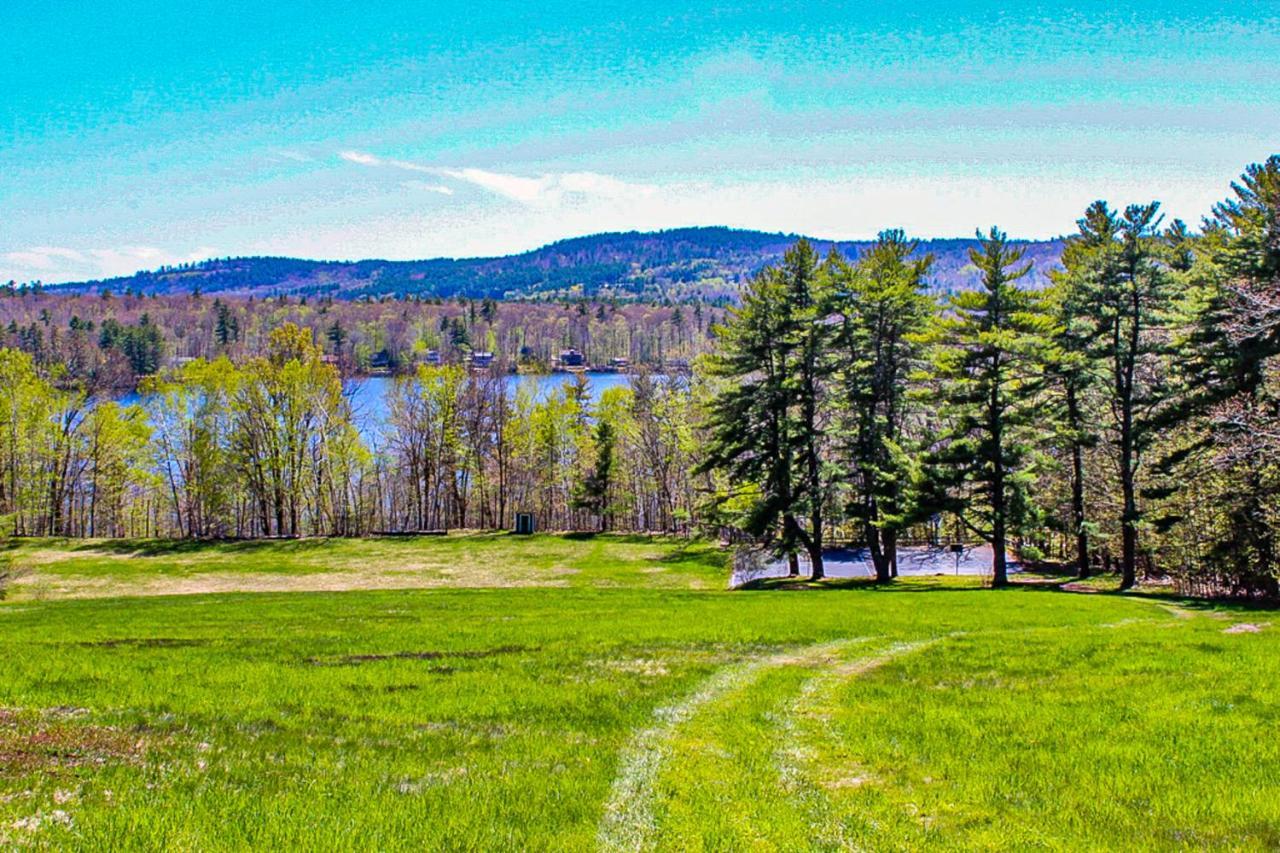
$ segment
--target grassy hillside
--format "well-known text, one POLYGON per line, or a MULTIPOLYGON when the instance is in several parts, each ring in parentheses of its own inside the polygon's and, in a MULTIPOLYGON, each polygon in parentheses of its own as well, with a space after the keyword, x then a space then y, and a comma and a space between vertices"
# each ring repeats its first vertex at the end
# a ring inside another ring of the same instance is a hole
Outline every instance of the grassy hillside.
POLYGON ((455 588, 63 599, 80 591, 20 586, 0 607, 0 843, 96 849, 403 848, 661 849, 1011 847, 1087 848, 1274 847, 1280 843, 1280 748, 1271 737, 1280 704, 1280 641, 1269 614, 1127 596, 1070 594, 1043 583, 995 593, 961 580, 928 579, 883 590, 859 584, 727 592, 722 557, 709 547, 624 538, 462 537, 441 540, 198 546, 23 544, 8 555, 52 578, 104 580, 114 595, 162 578, 289 576, 404 571, 432 583, 444 566, 457 569, 455 588))

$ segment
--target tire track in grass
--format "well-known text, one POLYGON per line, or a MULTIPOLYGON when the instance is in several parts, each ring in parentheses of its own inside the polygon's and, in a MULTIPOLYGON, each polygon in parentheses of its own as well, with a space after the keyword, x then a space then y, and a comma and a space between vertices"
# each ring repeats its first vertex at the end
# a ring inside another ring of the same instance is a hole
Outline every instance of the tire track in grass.
MULTIPOLYGON (((824 792, 824 781, 816 778, 817 751, 813 743, 813 732, 824 729, 830 721, 829 705, 836 690, 844 683, 873 671, 901 657, 922 651, 941 642, 942 637, 922 641, 897 643, 878 653, 853 660, 826 670, 805 682, 793 702, 778 718, 778 747, 773 755, 784 789, 796 797, 808 816, 813 834, 809 842, 822 847, 848 848, 851 842, 844 837, 831 800, 824 792)), ((853 787, 868 780, 858 777, 840 781, 853 787)))
POLYGON ((632 851, 652 849, 657 828, 654 814, 655 796, 654 786, 664 761, 669 757, 676 732, 698 712, 735 691, 750 685, 769 669, 784 666, 811 666, 836 655, 845 648, 865 642, 867 638, 855 638, 815 644, 779 653, 762 659, 724 667, 700 683, 696 689, 677 703, 660 707, 654 711, 654 724, 635 733, 625 749, 598 827, 597 840, 601 849, 611 851, 632 851))

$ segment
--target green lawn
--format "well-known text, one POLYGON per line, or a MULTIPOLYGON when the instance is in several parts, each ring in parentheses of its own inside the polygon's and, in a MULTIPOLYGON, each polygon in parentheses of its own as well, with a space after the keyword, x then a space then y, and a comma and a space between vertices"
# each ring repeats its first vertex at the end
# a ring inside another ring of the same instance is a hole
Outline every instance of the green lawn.
POLYGON ((596 536, 574 535, 519 537, 509 534, 463 533, 445 537, 252 541, 206 543, 178 540, 15 540, 0 547, 0 558, 8 561, 18 577, 9 593, 11 599, 142 596, 235 591, 341 591, 354 589, 552 586, 572 587, 723 588, 727 581, 724 556, 709 544, 637 535, 596 536))
POLYGON ((962 581, 921 580, 882 590, 860 585, 727 592, 723 558, 710 547, 629 538, 453 537, 441 540, 173 547, 23 543, 9 553, 47 577, 89 578, 150 591, 154 575, 360 573, 366 563, 489 567, 468 577, 475 587, 60 599, 54 587, 24 588, 0 607, 0 845, 109 848, 508 849, 1086 848, 1275 847, 1280 844, 1280 636, 1270 614, 1129 596, 1073 594, 1038 585, 993 593, 962 581))

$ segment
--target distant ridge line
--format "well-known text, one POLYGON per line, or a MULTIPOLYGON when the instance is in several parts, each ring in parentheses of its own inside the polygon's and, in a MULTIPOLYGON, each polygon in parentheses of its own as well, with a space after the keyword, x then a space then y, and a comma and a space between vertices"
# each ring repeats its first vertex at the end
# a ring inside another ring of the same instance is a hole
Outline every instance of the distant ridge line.
MULTIPOLYGON (((245 296, 291 295, 344 298, 385 297, 536 299, 575 297, 732 300, 743 284, 764 267, 775 262, 803 235, 709 226, 648 231, 610 232, 562 239, 525 252, 503 256, 396 261, 377 259, 347 261, 301 259, 284 256, 252 256, 217 258, 124 276, 49 286, 55 292, 80 293, 105 290, 151 293, 221 293, 245 296)), ((919 238, 920 251, 936 255, 932 286, 939 291, 966 289, 977 281, 967 256, 975 238, 919 238)), ((1061 258, 1062 240, 1021 240, 1035 266, 1032 284, 1042 284, 1061 258)), ((850 258, 872 244, 873 240, 838 240, 807 237, 823 254, 833 247, 850 258)))

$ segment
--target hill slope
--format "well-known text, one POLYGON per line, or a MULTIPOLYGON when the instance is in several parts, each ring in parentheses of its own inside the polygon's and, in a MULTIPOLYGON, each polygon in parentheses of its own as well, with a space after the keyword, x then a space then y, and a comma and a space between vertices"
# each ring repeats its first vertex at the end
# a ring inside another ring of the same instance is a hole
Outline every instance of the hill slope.
MULTIPOLYGON (((535 298, 576 294, 658 298, 731 298, 740 286, 764 266, 777 261, 798 236, 706 226, 655 232, 608 233, 564 240, 524 253, 504 257, 407 261, 317 261, 272 257, 218 259, 106 280, 64 285, 58 289, 75 292, 105 288, 160 293, 193 291, 253 294, 331 295, 346 298, 387 295, 456 296, 506 298, 535 298)), ((941 291, 967 288, 977 281, 966 254, 976 241, 965 239, 922 240, 920 251, 935 254, 934 288, 941 291)), ((1028 259, 1035 262, 1032 283, 1043 283, 1061 255, 1061 241, 1027 242, 1028 259)), ((869 246, 869 241, 814 241, 823 254, 833 246, 850 258, 869 246)))

